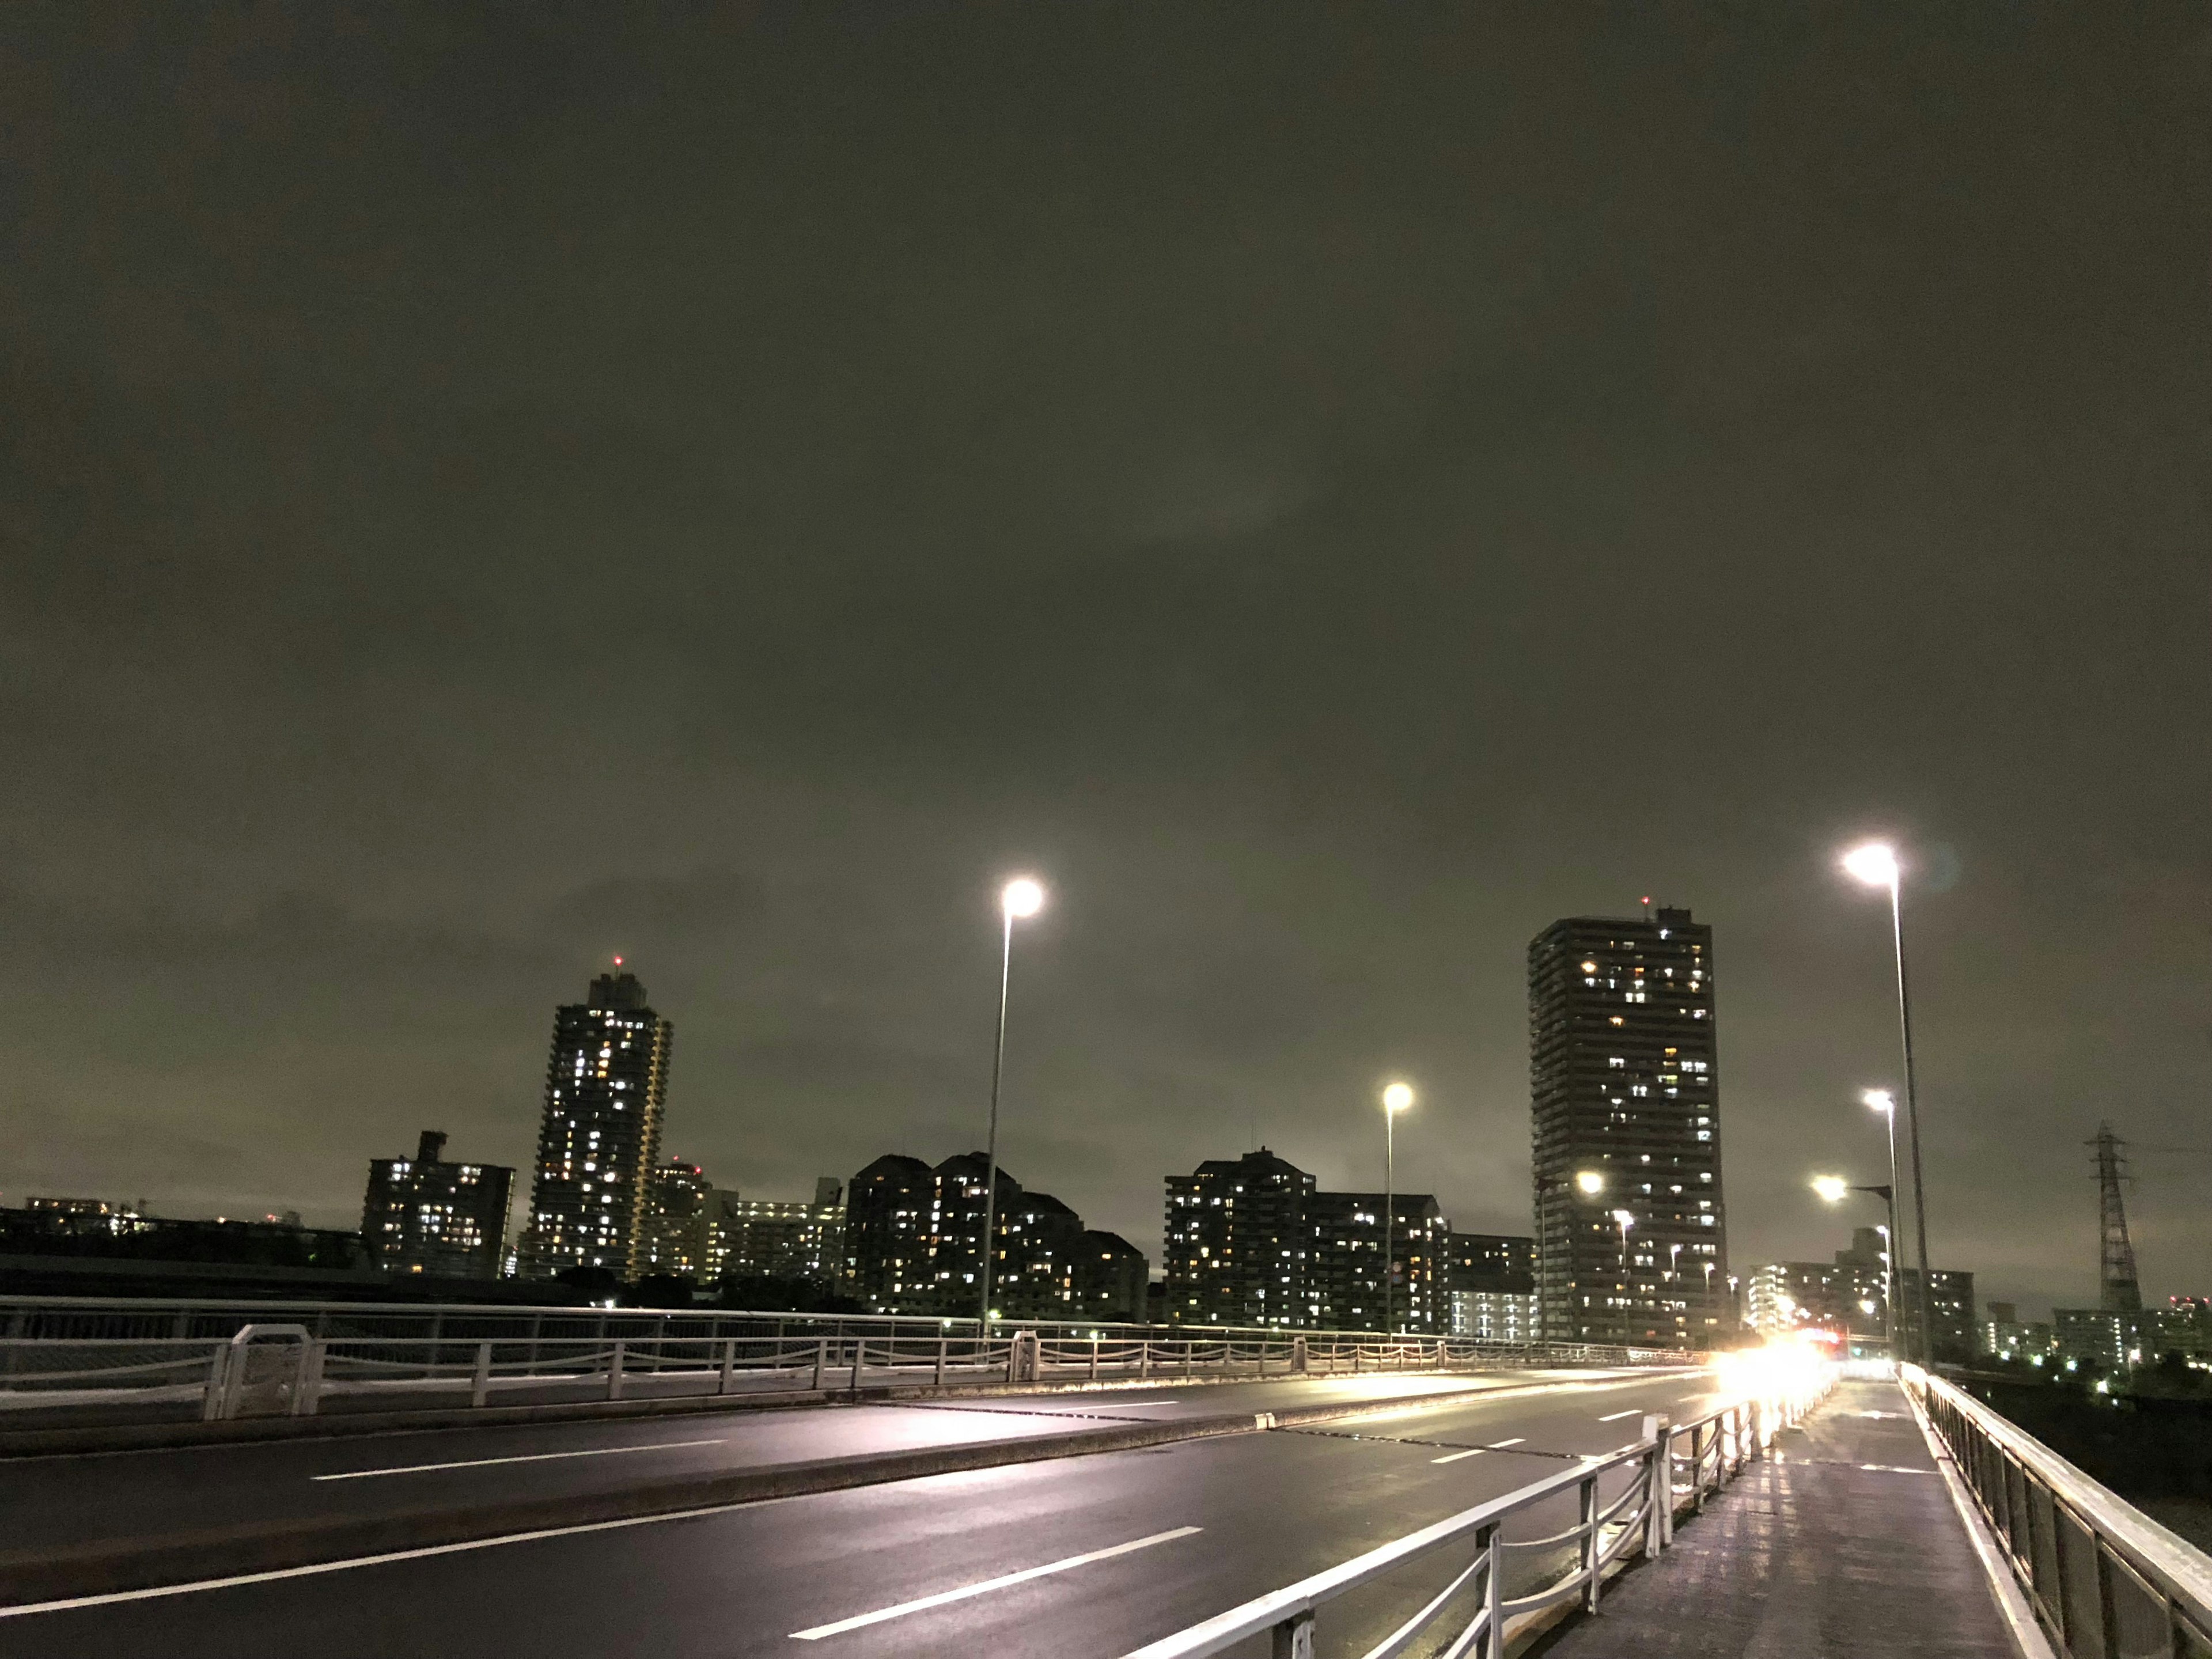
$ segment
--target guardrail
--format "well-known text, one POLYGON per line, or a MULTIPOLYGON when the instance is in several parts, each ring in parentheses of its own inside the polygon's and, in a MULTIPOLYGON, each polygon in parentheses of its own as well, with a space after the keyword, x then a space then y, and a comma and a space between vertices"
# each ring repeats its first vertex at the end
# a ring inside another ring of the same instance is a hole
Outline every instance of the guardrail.
POLYGON ((351 1409, 420 1409, 690 1395, 859 1391, 866 1387, 1056 1384, 1508 1369, 1566 1363, 1557 1352, 1431 1339, 1339 1339, 1305 1334, 1264 1338, 1052 1336, 1029 1330, 988 1338, 947 1333, 932 1322, 870 1331, 708 1336, 671 1335, 665 1324, 645 1327, 646 1335, 573 1334, 482 1338, 453 1335, 392 1338, 321 1334, 301 1321, 253 1321, 222 1337, 0 1340, 0 1413, 167 1406, 173 1415, 198 1399, 203 1421, 267 1415, 315 1415, 331 1404, 351 1409))
MULTIPOLYGON (((651 1310, 592 1307, 311 1300, 235 1300, 0 1296, 0 1340, 224 1339, 249 1323, 280 1321, 306 1324, 317 1338, 623 1340, 827 1338, 840 1343, 862 1338, 984 1335, 976 1319, 884 1314, 809 1314, 709 1309, 651 1310)), ((1540 1356, 1562 1364, 1622 1364, 1676 1357, 1668 1352, 1604 1345, 1490 1340, 1427 1333, 1316 1330, 1303 1333, 1315 1340, 1390 1345, 1446 1343, 1455 1356, 1477 1352, 1540 1356)), ((1190 1326, 1040 1318, 994 1320, 990 1334, 1001 1340, 1015 1330, 1032 1331, 1049 1340, 1285 1341, 1302 1333, 1282 1327, 1190 1326)), ((0 1360, 0 1387, 8 1374, 0 1360)))
POLYGON ((1952 1457, 1968 1490, 2003 1547, 2012 1570, 2047 1633, 2071 1659, 2204 1659, 2212 1654, 2212 1560, 1987 1407, 1945 1380, 1907 1364, 1899 1375, 1952 1457))
POLYGON ((1503 1659, 1511 1625, 1568 1602, 1596 1612, 1608 1568, 1637 1553, 1653 1556, 1670 1545, 1677 1513, 1697 1510, 1826 1394, 1833 1372, 1822 1367, 1778 1381, 1756 1395, 1684 1425, 1646 1416, 1638 1442, 1461 1512, 1373 1551, 1137 1650, 1125 1659, 1200 1659, 1269 1633, 1276 1659, 1312 1659, 1320 1612, 1328 1603, 1418 1560, 1472 1542, 1472 1555, 1441 1589, 1365 1655, 1365 1659, 1389 1659, 1419 1647, 1441 1659, 1503 1659), (1536 1512, 1547 1506, 1562 1509, 1571 1495, 1576 1517, 1565 1528, 1535 1537, 1508 1537, 1509 1523, 1525 1517, 1548 1525, 1536 1512), (1513 1583, 1516 1562, 1534 1567, 1535 1583, 1513 1583))

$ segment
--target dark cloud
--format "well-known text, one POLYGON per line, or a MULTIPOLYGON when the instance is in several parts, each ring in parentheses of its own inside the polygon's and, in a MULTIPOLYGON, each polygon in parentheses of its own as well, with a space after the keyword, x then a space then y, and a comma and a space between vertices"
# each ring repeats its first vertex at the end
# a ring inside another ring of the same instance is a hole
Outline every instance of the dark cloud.
MULTIPOLYGON (((472 1155, 527 1160, 550 1012, 619 950, 679 1025, 669 1139, 747 1191, 793 1193, 893 1146, 938 1158, 981 1136, 995 975, 993 881, 1027 865, 1055 888, 1017 964, 1006 1151, 1012 1168, 1150 1247, 1161 1173, 1262 1135, 1334 1182, 1376 1178, 1375 1081, 1403 1070, 1424 1091, 1401 1149, 1463 1225, 1526 1219, 1525 939, 1554 916, 1669 897, 1717 926, 1732 1245, 1744 1261, 1833 1248, 1803 1178, 1878 1155, 1853 1095, 1893 1066, 1881 917, 1833 875, 1836 846, 1878 830, 1922 850, 1911 909, 1937 1249, 2025 1298, 2084 1294, 2095 1258, 2083 1139, 2105 1115, 2148 1146, 2197 1146, 2211 1061, 2204 460, 2212 52, 2196 10, 1275 8, 1264 30, 1232 9, 778 8, 679 18, 556 6, 11 15, 10 126, 0 145, 0 764, 5 962, 0 1185, 349 1218, 367 1159, 436 1121, 472 1155)), ((2163 1154, 2136 1194, 2153 1290, 2205 1289, 2204 1159, 2163 1154)))

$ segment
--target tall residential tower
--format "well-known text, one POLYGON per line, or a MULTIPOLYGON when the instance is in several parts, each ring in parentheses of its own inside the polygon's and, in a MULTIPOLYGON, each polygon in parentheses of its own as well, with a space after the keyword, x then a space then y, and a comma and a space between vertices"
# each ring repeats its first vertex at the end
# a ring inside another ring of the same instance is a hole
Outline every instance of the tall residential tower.
POLYGON ((647 1005, 645 989, 634 975, 624 972, 594 978, 586 1002, 557 1008, 533 1182, 531 1223, 521 1255, 524 1276, 549 1277, 571 1267, 603 1267, 631 1281, 646 1270, 647 1207, 659 1144, 673 1026, 647 1005))
POLYGON ((1556 1340, 1702 1346, 1731 1323, 1721 1161, 1711 932, 1685 910, 1662 908, 1637 919, 1570 918, 1557 921, 1530 943, 1529 966, 1538 1291, 1543 1337, 1556 1340))

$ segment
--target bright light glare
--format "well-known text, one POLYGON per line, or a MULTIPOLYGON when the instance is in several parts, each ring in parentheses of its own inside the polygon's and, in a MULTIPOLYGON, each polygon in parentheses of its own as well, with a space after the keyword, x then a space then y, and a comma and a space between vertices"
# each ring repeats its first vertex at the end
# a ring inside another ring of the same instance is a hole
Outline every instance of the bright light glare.
POLYGON ((1886 1113, 1893 1111, 1895 1107, 1894 1094, 1889 1090, 1869 1089, 1863 1091, 1862 1099, 1866 1105, 1874 1109, 1886 1113))
POLYGON ((1893 886, 1899 879, 1899 868, 1893 849, 1886 843, 1875 842, 1856 848, 1845 854, 1842 860, 1843 868, 1855 878, 1869 885, 1893 886))
POLYGON ((1605 1183, 1603 1176, 1598 1172, 1587 1170, 1577 1173, 1576 1183, 1580 1191, 1586 1194, 1595 1195, 1603 1190, 1605 1183))
POLYGON ((1036 915, 1042 907, 1045 896, 1042 884, 1026 876, 1008 882, 1002 892, 1002 905, 1006 915, 1018 919, 1036 915))
POLYGON ((1413 1091, 1403 1081, 1394 1081, 1386 1086, 1382 1091, 1382 1099, 1387 1111, 1394 1114, 1407 1109, 1414 1101, 1413 1091))
POLYGON ((1849 1183, 1841 1177, 1832 1176, 1817 1176, 1811 1182, 1812 1188, 1823 1200, 1832 1204, 1841 1201, 1847 1194, 1850 1189, 1849 1183))
POLYGON ((1625 1230, 1631 1228, 1634 1223, 1634 1218, 1632 1212, 1625 1209, 1617 1209, 1612 1212, 1612 1218, 1625 1230))

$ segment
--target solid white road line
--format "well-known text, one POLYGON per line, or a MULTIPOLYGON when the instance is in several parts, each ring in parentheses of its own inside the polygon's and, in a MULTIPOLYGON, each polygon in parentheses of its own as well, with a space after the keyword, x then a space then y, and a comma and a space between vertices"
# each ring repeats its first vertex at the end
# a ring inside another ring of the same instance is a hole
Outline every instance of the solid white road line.
POLYGON ((1489 1449, 1501 1449, 1524 1443, 1525 1437, 1517 1437, 1511 1438, 1489 1443, 1489 1449))
POLYGON ((1447 1464, 1480 1454, 1486 1449, 1482 1447, 1458 1451, 1431 1460, 1433 1464, 1447 1464))
POLYGON ((1600 1417, 1596 1419, 1601 1423, 1608 1423, 1629 1417, 1638 1415, 1642 1408, 1638 1407, 1600 1417))
POLYGON ((1109 1547, 1078 1555, 791 1634, 791 1639, 813 1641, 994 1591, 1107 1559, 1114 1558, 1195 1534, 1203 1529, 1195 1526, 1186 1526, 1109 1547))
POLYGON ((726 1437, 532 1455, 525 1455, 377 1468, 315 1475, 309 1478, 314 1481, 331 1481, 432 1471, 534 1462, 725 1443, 726 1437))

